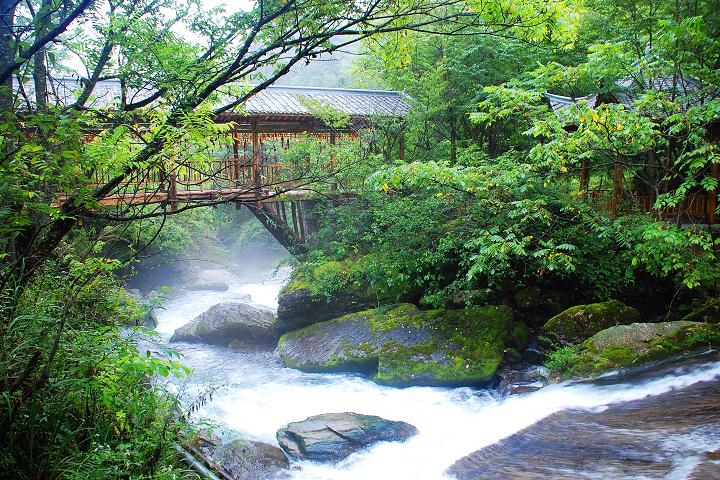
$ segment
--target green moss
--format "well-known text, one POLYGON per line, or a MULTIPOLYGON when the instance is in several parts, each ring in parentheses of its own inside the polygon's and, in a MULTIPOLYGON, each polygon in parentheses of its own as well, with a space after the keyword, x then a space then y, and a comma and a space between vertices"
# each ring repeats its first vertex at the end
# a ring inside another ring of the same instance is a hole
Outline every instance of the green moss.
POLYGON ((494 355, 483 358, 468 358, 461 354, 452 355, 442 360, 434 360, 433 355, 442 350, 442 346, 434 341, 408 347, 397 344, 384 344, 378 363, 378 371, 374 379, 379 383, 397 386, 424 384, 441 385, 447 386, 480 384, 491 379, 502 359, 494 355))
POLYGON ((346 259, 341 261, 333 260, 315 263, 308 263, 300 265, 294 270, 290 280, 281 291, 281 295, 306 288, 314 297, 323 298, 329 301, 333 295, 340 293, 357 295, 363 297, 368 295, 368 287, 362 280, 362 273, 361 262, 353 259, 346 259))
POLYGON ((639 365, 646 362, 661 359, 705 349, 720 348, 720 325, 716 324, 699 324, 684 326, 674 333, 653 339, 647 344, 635 342, 631 339, 599 349, 592 337, 576 347, 564 347, 550 354, 546 365, 549 370, 564 377, 598 375, 616 369, 639 365))
POLYGON ((508 363, 518 363, 522 360, 522 356, 520 352, 513 348, 506 348, 504 353, 503 360, 508 363))
POLYGON ((562 343, 579 343, 606 328, 616 325, 636 323, 640 321, 640 314, 638 310, 615 300, 605 302, 574 306, 553 317, 544 325, 543 329, 547 334, 556 338, 562 343))
POLYGON ((513 347, 519 350, 525 349, 529 343, 530 339, 530 332, 528 328, 524 323, 521 322, 516 324, 512 331, 511 336, 510 342, 513 347))
MULTIPOLYGON (((305 335, 312 335, 316 329, 330 327, 334 323, 363 320, 368 322, 371 335, 383 344, 344 345, 342 349, 344 358, 334 358, 321 364, 302 365, 302 370, 323 371, 357 371, 368 366, 371 360, 377 362, 375 380, 380 383, 398 385, 424 384, 441 385, 475 385, 489 380, 494 374, 502 360, 508 341, 515 330, 520 342, 527 342, 527 328, 523 326, 514 327, 512 310, 506 306, 490 306, 469 310, 436 310, 420 311, 412 304, 403 304, 395 307, 374 309, 350 314, 283 335, 278 343, 282 355, 287 341, 305 335), (432 331, 433 339, 425 343, 403 344, 388 339, 388 334, 418 327, 432 331)), ((283 360, 286 365, 295 368, 299 367, 283 354, 283 360)))

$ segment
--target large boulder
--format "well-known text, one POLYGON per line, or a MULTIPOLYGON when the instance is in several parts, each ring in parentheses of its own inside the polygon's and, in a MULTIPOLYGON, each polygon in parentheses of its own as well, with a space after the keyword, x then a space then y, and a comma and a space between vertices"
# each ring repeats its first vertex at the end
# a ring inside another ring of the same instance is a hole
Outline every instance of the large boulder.
POLYGON ((683 321, 671 321, 673 322, 641 323, 614 326, 599 332, 581 344, 573 347, 565 347, 550 355, 547 366, 562 377, 597 375, 620 368, 640 365, 649 361, 720 347, 720 324, 683 321))
POLYGON ((244 344, 249 347, 266 346, 273 346, 278 338, 275 317, 271 312, 255 308, 246 304, 229 302, 215 305, 175 331, 170 341, 200 342, 226 346, 232 343, 235 349, 244 344))
POLYGON ((356 451, 381 441, 403 441, 417 434, 417 428, 405 422, 387 420, 377 416, 363 415, 355 413, 330 413, 310 417, 303 421, 291 423, 278 431, 276 436, 280 447, 291 457, 304 460, 325 461, 339 461, 356 451))
POLYGON ((277 314, 281 330, 286 332, 302 328, 306 326, 336 318, 345 314, 365 310, 373 306, 374 302, 370 299, 353 293, 338 293, 328 297, 312 294, 308 288, 299 288, 282 291, 278 298, 277 314))
POLYGON ((503 358, 506 345, 513 343, 512 333, 523 329, 513 329, 512 310, 506 306, 491 306, 469 310, 441 310, 419 311, 414 305, 405 304, 391 310, 377 309, 354 313, 283 335, 277 345, 285 366, 316 372, 345 371, 365 373, 378 383, 401 386, 408 385, 482 385, 492 378, 503 358))
POLYGON ((127 305, 133 312, 131 320, 133 326, 139 326, 149 328, 155 328, 157 325, 157 315, 155 311, 157 304, 157 299, 150 296, 146 297, 137 289, 125 289, 126 295, 131 305, 127 305))
POLYGON ((239 438, 234 439, 225 444, 219 436, 202 431, 191 439, 190 446, 197 452, 201 453, 209 463, 238 480, 268 480, 272 478, 280 478, 284 472, 289 469, 289 462, 283 451, 277 447, 266 443, 239 438))
POLYGON ((295 330, 306 326, 336 318, 345 314, 364 310, 376 306, 377 300, 370 292, 370 288, 358 279, 360 269, 360 262, 349 259, 342 261, 329 261, 315 265, 307 265, 294 270, 290 282, 283 288, 278 298, 278 319, 283 332, 295 330))
MULTIPOLYGON (((716 443, 707 443, 704 439, 716 438, 720 428, 720 377, 628 401, 609 401, 608 407, 599 409, 575 408, 558 411, 455 462, 448 471, 450 477, 459 480, 537 479, 680 479, 707 480, 720 478, 720 458, 716 443)), ((665 367, 641 373, 627 387, 632 388, 665 375, 677 376, 678 364, 670 364, 665 367)), ((681 364, 681 368, 698 367, 705 362, 681 364)))
POLYGON ((574 306, 553 317, 544 324, 543 328, 544 332, 553 339, 565 344, 575 344, 583 341, 598 332, 611 326, 635 323, 640 321, 640 314, 638 310, 628 306, 619 301, 613 300, 606 302, 574 306))
POLYGON ((228 280, 230 277, 230 272, 223 270, 202 270, 195 275, 186 285, 186 289, 196 291, 200 290, 217 291, 225 291, 229 289, 228 280))

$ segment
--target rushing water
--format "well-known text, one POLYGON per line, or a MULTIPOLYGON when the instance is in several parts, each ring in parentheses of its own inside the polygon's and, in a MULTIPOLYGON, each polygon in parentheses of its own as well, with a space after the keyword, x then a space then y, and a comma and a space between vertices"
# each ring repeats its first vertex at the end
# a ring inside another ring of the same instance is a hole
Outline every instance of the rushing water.
MULTIPOLYGON (((336 465, 301 462, 293 469, 291 478, 298 480, 442 480, 450 478, 445 472, 458 459, 499 441, 555 413, 571 409, 599 412, 614 404, 658 396, 702 382, 720 382, 720 361, 713 359, 669 371, 661 376, 650 376, 623 383, 614 382, 552 385, 534 393, 499 399, 486 392, 465 388, 452 389, 420 387, 400 389, 379 386, 359 376, 338 374, 309 374, 283 367, 274 352, 243 353, 224 348, 198 344, 174 344, 185 356, 183 362, 194 370, 189 387, 199 392, 205 384, 222 387, 200 411, 201 415, 228 426, 250 438, 275 444, 275 431, 289 422, 301 420, 315 414, 349 411, 409 422, 417 427, 421 433, 404 443, 383 443, 354 454, 336 465)), ((158 331, 166 339, 179 327, 214 304, 250 295, 252 305, 272 309, 277 308, 277 295, 289 272, 283 271, 261 283, 247 283, 236 278, 227 292, 184 292, 173 297, 158 315, 158 331)), ((720 449, 720 435, 707 436, 702 449, 709 451, 720 449)), ((679 473, 674 478, 687 478, 679 473)))

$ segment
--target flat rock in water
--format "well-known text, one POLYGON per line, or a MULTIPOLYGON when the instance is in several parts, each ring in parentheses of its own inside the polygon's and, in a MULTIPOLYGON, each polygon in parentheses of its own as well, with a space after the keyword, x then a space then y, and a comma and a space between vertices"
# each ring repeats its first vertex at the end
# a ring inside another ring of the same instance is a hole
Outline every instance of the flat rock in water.
POLYGON ((185 285, 188 290, 198 291, 200 290, 217 291, 225 291, 229 289, 228 281, 232 278, 232 274, 225 270, 202 270, 192 279, 185 285))
POLYGON ((581 344, 573 347, 570 353, 565 360, 567 364, 564 376, 584 377, 597 375, 610 371, 640 365, 652 361, 720 347, 720 324, 683 321, 674 321, 670 322, 640 323, 614 326, 599 332, 581 344))
POLYGON ((199 291, 203 290, 212 291, 226 291, 229 289, 229 285, 222 281, 200 281, 187 285, 186 289, 193 291, 199 291))
POLYGON ((258 309, 242 303, 221 303, 213 306, 205 312, 196 317, 192 321, 176 330, 170 340, 172 342, 178 341, 207 343, 226 346, 232 343, 236 345, 259 346, 273 346, 277 340, 276 319, 271 312, 258 309))
POLYGON ((313 416, 299 422, 294 422, 279 430, 276 435, 281 448, 290 456, 299 459, 321 461, 338 461, 359 450, 378 442, 385 441, 403 441, 417 434, 417 428, 405 422, 387 420, 380 417, 347 412, 345 413, 332 413, 313 416))

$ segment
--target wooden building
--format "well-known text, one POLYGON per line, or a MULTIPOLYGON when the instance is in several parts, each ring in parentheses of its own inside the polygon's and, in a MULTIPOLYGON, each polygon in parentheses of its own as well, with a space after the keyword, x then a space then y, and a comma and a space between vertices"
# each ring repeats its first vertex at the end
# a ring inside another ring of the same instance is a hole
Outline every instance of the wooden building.
MULTIPOLYGON (((576 97, 571 97, 545 93, 546 98, 552 109, 561 119, 566 118, 565 130, 571 132, 577 129, 567 114, 568 109, 580 104, 595 108, 603 104, 622 104, 631 109, 635 109, 638 92, 646 91, 667 92, 673 91, 677 93, 677 103, 683 111, 689 108, 720 96, 720 92, 713 90, 703 89, 698 81, 677 79, 670 77, 657 77, 651 80, 641 79, 641 86, 636 79, 625 79, 617 82, 617 93, 576 97)), ((613 215, 617 214, 619 206, 626 200, 630 200, 642 211, 653 211, 656 197, 654 192, 643 190, 625 190, 623 183, 625 174, 622 162, 615 161, 613 165, 612 174, 612 187, 607 191, 610 195, 607 207, 613 215)), ((698 191, 689 193, 681 207, 682 212, 677 208, 668 208, 661 212, 655 211, 658 218, 668 218, 682 214, 692 219, 714 224, 717 220, 717 191, 704 192, 698 191)), ((583 158, 581 165, 579 179, 580 190, 587 201, 598 200, 604 196, 603 190, 589 189, 591 172, 588 160, 583 158)), ((714 121, 707 126, 708 140, 717 144, 720 140, 720 121, 714 121)), ((713 164, 706 173, 718 179, 718 164, 713 164)), ((655 159, 656 152, 650 151, 643 153, 646 162, 655 159)), ((660 122, 660 118, 652 118, 653 121, 660 122)))

